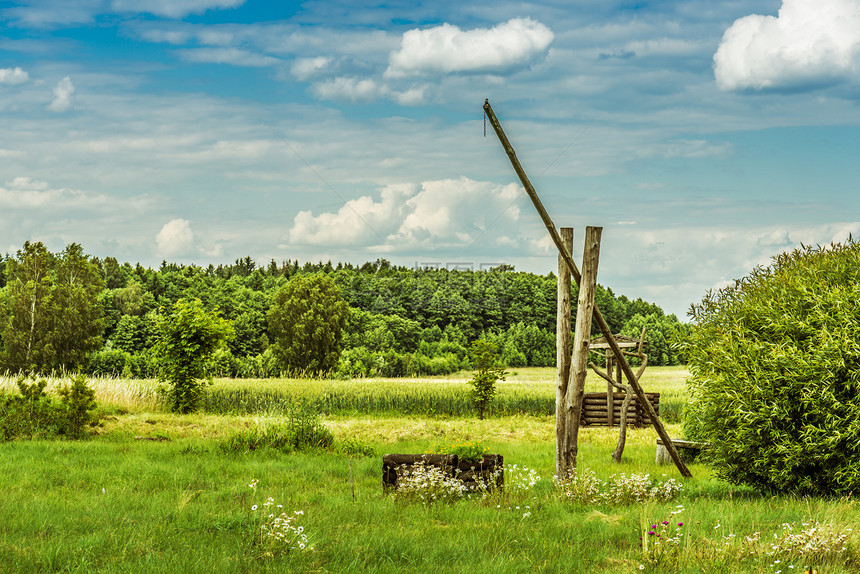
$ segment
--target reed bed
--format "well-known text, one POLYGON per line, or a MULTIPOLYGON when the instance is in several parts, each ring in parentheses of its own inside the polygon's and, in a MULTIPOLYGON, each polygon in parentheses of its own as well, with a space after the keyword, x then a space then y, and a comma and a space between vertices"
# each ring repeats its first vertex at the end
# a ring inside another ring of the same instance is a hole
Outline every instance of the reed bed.
MULTIPOLYGON (((334 415, 405 415, 474 416, 475 409, 470 397, 469 372, 463 372, 447 377, 385 379, 379 378, 343 380, 297 379, 215 379, 213 385, 207 388, 200 406, 203 413, 237 415, 283 415, 299 403, 309 405, 319 412, 334 415)), ((497 394, 487 410, 488 416, 505 416, 518 415, 545 416, 555 414, 556 372, 551 368, 528 368, 513 371, 497 385, 497 394)), ((95 390, 97 401, 103 406, 130 411, 159 411, 165 409, 157 394, 157 381, 150 379, 128 379, 113 377, 90 377, 90 386, 95 390)), ((686 370, 676 367, 655 367, 647 371, 642 383, 648 392, 661 392, 660 408, 663 419, 668 422, 678 422, 686 397, 684 386, 686 370)), ((0 392, 16 392, 16 376, 8 374, 0 376, 0 392)), ((586 392, 606 391, 606 383, 590 373, 586 383, 586 392)), ((48 379, 48 392, 54 392, 69 379, 64 375, 52 375, 48 379)))

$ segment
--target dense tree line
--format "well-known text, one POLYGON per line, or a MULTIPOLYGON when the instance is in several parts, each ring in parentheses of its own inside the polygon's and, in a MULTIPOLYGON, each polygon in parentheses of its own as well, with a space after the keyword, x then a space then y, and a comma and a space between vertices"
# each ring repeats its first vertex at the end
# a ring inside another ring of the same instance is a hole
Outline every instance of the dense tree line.
MULTIPOLYGON (((158 370, 155 349, 159 336, 159 321, 178 300, 199 300, 204 309, 215 310, 233 325, 233 336, 224 348, 218 349, 208 368, 215 375, 255 377, 275 376, 285 371, 327 372, 339 376, 393 376, 448 373, 466 367, 469 343, 481 338, 494 341, 508 366, 549 366, 555 363, 556 276, 519 272, 506 265, 484 271, 406 268, 381 259, 361 265, 322 263, 276 262, 260 265, 249 256, 231 264, 205 267, 164 262, 157 269, 86 256, 76 243, 59 254, 50 254, 41 243, 27 244, 17 254, 0 258, 0 368, 10 370, 83 369, 91 373, 154 377, 158 370), (328 353, 313 359, 309 347, 301 350, 294 331, 313 305, 294 305, 297 300, 308 302, 309 292, 324 296, 315 313, 335 322, 327 328, 337 329, 337 338, 319 338, 312 346, 328 345, 328 353), (300 284, 312 276, 315 282, 300 284)), ((652 364, 676 364, 680 359, 669 346, 674 333, 685 326, 653 304, 616 295, 610 289, 598 286, 597 303, 614 332, 638 335, 644 325, 648 328, 652 364)))

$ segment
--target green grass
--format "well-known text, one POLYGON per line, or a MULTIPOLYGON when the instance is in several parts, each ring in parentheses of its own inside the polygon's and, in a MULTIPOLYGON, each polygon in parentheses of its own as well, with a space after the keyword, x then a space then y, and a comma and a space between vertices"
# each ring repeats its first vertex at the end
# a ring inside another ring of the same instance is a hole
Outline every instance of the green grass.
MULTIPOLYGON (((860 571, 860 537, 851 532, 844 552, 829 551, 812 560, 785 554, 767 556, 768 541, 782 532, 782 523, 820 522, 840 533, 860 522, 860 509, 853 499, 774 497, 721 483, 706 466, 691 463, 692 479, 681 479, 675 467, 654 465, 655 435, 653 429, 631 429, 621 465, 611 462, 617 429, 586 428, 581 431, 579 467, 593 469, 603 481, 617 473, 648 473, 680 480, 685 488, 677 500, 620 506, 596 505, 567 501, 553 487, 555 432, 553 416, 514 414, 481 420, 441 414, 405 415, 384 411, 368 414, 328 414, 322 418, 340 443, 350 438, 375 448, 375 457, 351 457, 329 451, 283 453, 263 450, 248 453, 226 452, 218 446, 234 432, 284 419, 273 413, 231 415, 172 415, 151 404, 145 393, 113 407, 92 439, 78 442, 18 441, 0 445, 0 572, 430 572, 638 572, 645 560, 639 538, 680 504, 686 535, 679 554, 667 554, 661 565, 647 565, 645 572, 803 572, 803 566, 816 566, 821 574, 860 571), (440 443, 478 440, 504 456, 506 464, 535 469, 542 479, 532 490, 517 493, 511 488, 491 498, 427 507, 382 495, 381 455, 388 452, 421 453, 440 443), (313 550, 270 556, 255 543, 259 520, 251 507, 270 496, 288 511, 303 510, 302 522, 313 550), (136 440, 138 436, 164 438, 164 442, 136 440), (253 478, 260 479, 256 491, 247 486, 253 478), (759 543, 744 542, 759 531, 759 543)), ((554 389, 554 375, 549 369, 523 369, 505 385, 514 393, 535 387, 554 389)), ((643 380, 646 389, 683 397, 683 370, 655 370, 655 381, 643 380)), ((422 388, 463 384, 459 380, 375 381, 382 394, 401 383, 422 388)), ((252 381, 243 384, 302 387, 316 393, 324 381, 252 381)), ((102 381, 101 396, 127 397, 102 381)), ((216 385, 242 387, 242 382, 218 381, 216 385)), ((669 423, 669 433, 678 437, 679 426, 669 423)))
MULTIPOLYGON (((409 414, 455 416, 471 416, 476 412, 470 397, 471 386, 467 383, 472 373, 462 372, 446 377, 387 379, 318 380, 308 379, 215 379, 213 385, 207 388, 201 408, 203 412, 215 414, 263 414, 278 415, 288 413, 296 402, 310 403, 322 412, 332 414, 409 414)), ((554 368, 522 368, 513 370, 505 380, 497 383, 498 394, 487 410, 490 417, 519 414, 539 416, 555 414, 556 377, 554 368)), ((135 380, 95 377, 90 382, 100 404, 123 410, 160 410, 155 380, 135 380)), ((678 422, 685 397, 684 382, 686 371, 681 367, 652 367, 646 371, 641 382, 647 392, 661 392, 660 413, 668 422, 678 422)), ((586 392, 605 392, 607 384, 590 372, 586 382, 586 392)), ((13 377, 0 377, 0 390, 12 391, 15 387, 13 377)), ((53 390, 64 379, 50 378, 48 389, 53 390)))

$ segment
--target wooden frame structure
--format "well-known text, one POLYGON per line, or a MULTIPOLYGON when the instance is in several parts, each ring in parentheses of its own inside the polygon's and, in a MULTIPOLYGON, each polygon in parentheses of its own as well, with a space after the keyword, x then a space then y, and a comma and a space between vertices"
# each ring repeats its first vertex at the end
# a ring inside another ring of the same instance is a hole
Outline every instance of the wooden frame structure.
MULTIPOLYGON (((582 276, 570 252, 565 246, 560 235, 518 159, 515 151, 487 99, 485 99, 483 110, 485 115, 490 122, 524 188, 541 218, 569 272, 578 285, 582 283, 582 276)), ((689 470, 681 459, 669 436, 647 398, 633 371, 615 340, 607 322, 595 304, 591 314, 594 320, 612 350, 618 364, 640 403, 649 409, 649 415, 659 436, 663 441, 669 454, 682 476, 687 477, 692 476, 689 470)), ((572 405, 572 385, 567 385, 565 405, 572 405)), ((575 468, 575 452, 574 450, 573 467, 566 466, 558 477, 564 477, 575 468)), ((566 455, 569 453, 559 453, 559 455, 566 455)))
MULTIPOLYGON (((616 364, 614 360, 614 354, 604 335, 591 340, 589 346, 589 350, 594 351, 601 350, 605 350, 606 370, 607 374, 612 375, 614 370, 616 371, 614 378, 620 386, 623 384, 623 375, 619 364, 616 364)), ((611 427, 614 426, 613 407, 613 395, 616 391, 615 386, 611 383, 607 382, 607 392, 606 396, 607 412, 607 426, 611 427)), ((618 347, 623 350, 638 348, 640 343, 639 340, 624 335, 616 334, 613 337, 618 347)))

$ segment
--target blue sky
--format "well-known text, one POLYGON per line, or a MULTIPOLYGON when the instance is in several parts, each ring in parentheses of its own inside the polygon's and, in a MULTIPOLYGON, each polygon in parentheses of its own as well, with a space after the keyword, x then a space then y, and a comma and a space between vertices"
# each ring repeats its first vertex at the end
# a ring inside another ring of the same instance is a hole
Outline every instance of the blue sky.
POLYGON ((53 251, 78 241, 88 253, 156 266, 162 260, 215 265, 249 255, 261 263, 276 260, 363 262, 383 257, 399 265, 484 266, 504 263, 541 274, 557 269, 554 250, 491 129, 484 138, 481 106, 488 97, 557 226, 574 226, 577 254, 587 225, 604 226, 599 281, 619 293, 652 301, 683 318, 690 303, 798 244, 828 243, 860 232, 860 105, 860 4, 855 0, 679 1, 413 2, 206 0, 31 0, 0 3, 0 251, 14 253, 27 241, 42 241, 53 251))

